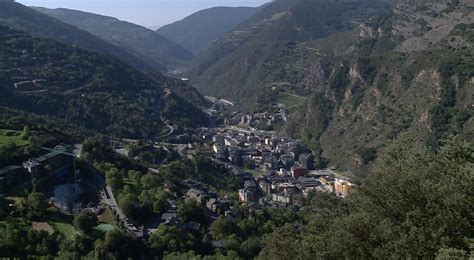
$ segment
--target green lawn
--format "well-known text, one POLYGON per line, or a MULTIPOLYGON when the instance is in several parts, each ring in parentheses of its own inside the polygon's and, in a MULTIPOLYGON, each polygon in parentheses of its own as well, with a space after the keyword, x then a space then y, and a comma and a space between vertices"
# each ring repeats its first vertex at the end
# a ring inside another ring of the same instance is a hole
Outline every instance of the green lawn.
MULTIPOLYGON (((140 186, 137 185, 134 181, 127 177, 123 179, 124 188, 125 186, 129 186, 131 190, 131 191, 134 195, 139 196, 143 190, 140 186)), ((119 193, 121 193, 120 191, 119 193)))
POLYGON ((257 168, 258 169, 247 169, 244 171, 251 173, 253 177, 259 177, 265 174, 264 172, 257 168))
POLYGON ((28 141, 23 139, 23 136, 21 131, 10 130, 6 129, 0 129, 0 147, 11 143, 14 143, 19 146, 24 146, 28 145, 28 141))
POLYGON ((74 238, 75 235, 79 233, 79 232, 72 224, 61 222, 49 222, 49 223, 55 230, 56 231, 62 234, 67 238, 70 239, 74 238))
POLYGON ((287 93, 279 93, 277 98, 276 103, 280 104, 286 107, 287 108, 292 108, 297 106, 303 104, 306 98, 304 97, 291 94, 287 93))
POLYGON ((221 171, 209 165, 205 165, 199 169, 199 175, 198 179, 202 182, 208 185, 212 189, 217 191, 222 190, 228 191, 235 190, 237 184, 235 178, 230 174, 224 171, 221 171))

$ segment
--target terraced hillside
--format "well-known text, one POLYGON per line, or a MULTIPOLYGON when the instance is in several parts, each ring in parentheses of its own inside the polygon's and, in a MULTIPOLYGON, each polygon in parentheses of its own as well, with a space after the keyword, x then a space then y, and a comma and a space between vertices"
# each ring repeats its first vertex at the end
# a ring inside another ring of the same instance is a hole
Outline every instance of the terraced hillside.
POLYGON ((234 31, 223 38, 207 52, 197 58, 190 71, 191 77, 203 93, 232 100, 251 110, 267 110, 273 106, 284 105, 290 110, 291 116, 283 131, 302 138, 332 164, 348 169, 358 169, 373 160, 385 145, 403 135, 412 134, 434 145, 437 139, 452 134, 468 140, 473 140, 473 71, 470 65, 474 62, 472 43, 473 5, 471 1, 402 1, 391 10, 383 3, 356 1, 302 0, 296 1, 285 11, 276 7, 286 1, 277 1, 265 18, 255 17, 250 26, 234 31))

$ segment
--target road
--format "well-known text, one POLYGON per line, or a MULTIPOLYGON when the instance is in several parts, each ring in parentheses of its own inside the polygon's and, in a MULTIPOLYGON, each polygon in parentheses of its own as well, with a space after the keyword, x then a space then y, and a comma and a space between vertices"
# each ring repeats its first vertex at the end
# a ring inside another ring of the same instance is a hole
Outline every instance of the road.
POLYGON ((169 133, 164 134, 157 137, 158 138, 165 138, 173 134, 174 133, 174 129, 173 126, 169 125, 164 118, 160 116, 161 121, 164 123, 169 130, 169 133))

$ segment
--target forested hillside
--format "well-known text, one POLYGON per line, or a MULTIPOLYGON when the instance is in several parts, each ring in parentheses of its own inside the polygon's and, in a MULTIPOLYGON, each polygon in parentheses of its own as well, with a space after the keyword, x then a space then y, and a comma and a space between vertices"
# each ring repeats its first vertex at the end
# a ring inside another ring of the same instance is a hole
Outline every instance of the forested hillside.
POLYGON ((0 24, 33 34, 47 37, 78 47, 97 52, 101 52, 109 54, 139 69, 150 69, 150 66, 133 55, 124 50, 89 33, 55 19, 30 8, 10 0, 0 0, 0 24))
POLYGON ((452 134, 460 135, 468 140, 472 140, 473 69, 472 32, 473 6, 472 1, 402 1, 392 9, 388 3, 372 1, 355 1, 301 0, 284 7, 285 1, 277 1, 265 10, 275 9, 265 15, 265 11, 249 22, 252 26, 241 28, 227 35, 196 59, 189 72, 191 78, 203 93, 232 100, 253 111, 272 109, 273 106, 286 106, 292 115, 283 130, 288 133, 302 138, 332 164, 347 169, 360 168, 372 161, 383 146, 406 132, 416 133, 427 142, 435 144, 437 139, 452 134), (288 95, 293 103, 288 104, 288 95))
POLYGON ((51 9, 35 7, 34 9, 61 21, 68 24, 75 26, 80 29, 88 32, 134 55, 151 67, 163 71, 176 69, 182 66, 193 58, 193 54, 186 49, 175 43, 170 41, 162 36, 147 28, 111 17, 62 8, 56 9, 51 9))
POLYGON ((202 111, 174 94, 165 90, 181 83, 162 76, 151 78, 121 62, 104 54, 99 54, 76 48, 45 38, 32 36, 26 33, 0 26, 0 53, 2 80, 1 88, 4 93, 0 98, 1 105, 38 114, 49 115, 65 120, 85 129, 89 129, 119 137, 139 138, 156 136, 167 130, 160 117, 162 105, 167 103, 166 110, 175 109, 174 118, 167 118, 175 121, 182 126, 196 126, 206 123, 206 118, 202 111), (171 108, 169 103, 180 103, 171 108))
POLYGON ((260 8, 244 7, 215 7, 200 11, 189 16, 184 19, 162 27, 155 32, 187 48, 196 54, 208 48, 211 44, 222 36, 236 27, 255 14, 260 8))

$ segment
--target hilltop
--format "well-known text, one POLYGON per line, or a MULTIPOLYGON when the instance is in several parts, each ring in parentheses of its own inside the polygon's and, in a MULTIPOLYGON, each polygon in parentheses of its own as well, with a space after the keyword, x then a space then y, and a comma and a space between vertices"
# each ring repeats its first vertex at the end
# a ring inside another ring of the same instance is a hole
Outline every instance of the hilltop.
POLYGON ((38 7, 34 7, 34 9, 61 21, 88 32, 110 43, 123 49, 137 57, 151 67, 162 71, 173 70, 182 66, 193 58, 193 54, 183 47, 171 41, 149 29, 135 24, 119 20, 115 18, 96 14, 61 8, 55 9, 50 9, 38 7))
POLYGON ((6 26, 27 32, 33 34, 51 38, 64 43, 89 50, 90 51, 107 53, 139 69, 152 69, 147 64, 138 58, 124 50, 93 35, 74 26, 62 22, 35 10, 13 1, 0 1, 0 25, 6 26))
POLYGON ((196 54, 208 48, 211 44, 222 36, 236 27, 254 15, 260 8, 244 7, 213 7, 195 13, 181 20, 159 28, 156 32, 190 50, 195 54, 196 54))

